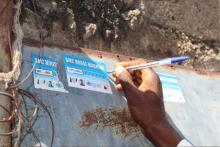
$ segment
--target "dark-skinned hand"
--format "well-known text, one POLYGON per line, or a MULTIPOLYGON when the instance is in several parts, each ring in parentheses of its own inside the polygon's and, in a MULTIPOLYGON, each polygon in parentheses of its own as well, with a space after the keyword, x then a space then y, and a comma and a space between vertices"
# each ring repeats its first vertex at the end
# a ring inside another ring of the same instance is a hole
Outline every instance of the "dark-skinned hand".
POLYGON ((134 61, 118 63, 116 66, 114 76, 116 77, 116 81, 120 83, 115 88, 119 90, 123 90, 127 99, 129 109, 132 116, 135 121, 139 124, 142 129, 144 134, 151 142, 157 146, 161 146, 174 147, 183 139, 173 128, 168 122, 166 118, 166 115, 164 107, 163 98, 163 94, 160 80, 158 76, 153 69, 149 68, 144 69, 135 71, 129 71, 124 68, 130 66, 146 63, 144 60, 136 60, 134 61))

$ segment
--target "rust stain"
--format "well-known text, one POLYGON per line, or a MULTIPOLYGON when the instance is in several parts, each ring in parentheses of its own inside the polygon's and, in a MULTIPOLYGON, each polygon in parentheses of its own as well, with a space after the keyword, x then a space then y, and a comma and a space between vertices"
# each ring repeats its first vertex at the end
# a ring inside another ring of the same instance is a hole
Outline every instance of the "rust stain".
POLYGON ((85 130, 92 127, 93 126, 95 126, 95 128, 101 128, 102 130, 105 128, 112 128, 115 134, 118 135, 125 137, 132 135, 138 136, 137 135, 141 134, 141 132, 137 123, 134 121, 129 112, 127 109, 120 109, 115 107, 107 108, 102 108, 98 107, 95 109, 89 110, 84 112, 79 123, 81 128, 85 129, 85 130))
MULTIPOLYGON (((112 58, 118 61, 119 61, 119 57, 120 57, 120 61, 129 61, 129 59, 133 59, 131 60, 138 59, 134 57, 128 57, 130 56, 116 54, 108 52, 96 50, 84 48, 75 47, 59 45, 59 44, 47 42, 44 42, 44 47, 46 47, 52 49, 57 48, 57 47, 62 50, 68 50, 76 52, 88 54, 93 55, 98 57, 102 56, 102 58, 112 58)), ((24 37, 23 41, 24 43, 25 44, 32 47, 39 47, 40 41, 35 39, 27 38, 24 37)))
MULTIPOLYGON (((139 59, 141 58, 138 58, 122 55, 112 53, 108 52, 95 50, 82 48, 77 48, 65 46, 60 45, 52 43, 45 42, 44 45, 44 47, 47 47, 51 49, 59 47, 58 48, 62 49, 60 50, 71 50, 75 52, 83 53, 93 55, 98 57, 102 56, 102 58, 109 58, 114 59, 117 61, 127 61, 132 60, 139 59)), ((166 69, 170 69, 171 72, 174 71, 182 70, 187 72, 196 73, 196 74, 208 77, 213 77, 220 78, 220 72, 216 71, 210 71, 199 69, 188 67, 180 65, 165 65, 166 69)), ((39 41, 37 40, 32 39, 28 38, 24 38, 24 43, 29 46, 32 47, 39 47, 39 41)), ((147 60, 150 61, 152 60, 147 60)))

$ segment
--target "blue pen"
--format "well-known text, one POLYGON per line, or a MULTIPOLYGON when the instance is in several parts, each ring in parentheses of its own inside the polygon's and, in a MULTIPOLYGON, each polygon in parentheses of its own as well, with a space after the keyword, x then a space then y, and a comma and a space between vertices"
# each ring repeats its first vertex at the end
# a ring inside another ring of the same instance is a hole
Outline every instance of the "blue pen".
MULTIPOLYGON (((174 57, 162 59, 158 61, 151 62, 144 64, 137 65, 133 66, 126 67, 127 70, 138 70, 143 69, 149 67, 161 66, 162 65, 173 64, 183 62, 189 59, 189 58, 185 56, 182 56, 178 57, 174 57)), ((109 71, 111 72, 107 72, 109 73, 113 73, 115 71, 109 71)))

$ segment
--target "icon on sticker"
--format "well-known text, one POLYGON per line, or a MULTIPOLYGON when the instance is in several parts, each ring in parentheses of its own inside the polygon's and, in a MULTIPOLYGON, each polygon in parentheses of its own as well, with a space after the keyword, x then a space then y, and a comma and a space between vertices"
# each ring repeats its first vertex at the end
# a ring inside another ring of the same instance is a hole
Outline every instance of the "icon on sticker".
POLYGON ((49 81, 48 87, 52 87, 50 88, 54 87, 52 81, 49 81))
POLYGON ((85 86, 84 80, 82 79, 80 79, 80 84, 81 86, 85 86))
POLYGON ((69 79, 70 83, 77 83, 78 79, 76 78, 70 77, 69 79))
POLYGON ((104 90, 108 90, 109 89, 108 85, 105 85, 103 86, 104 90))
POLYGON ((40 80, 38 78, 37 80, 37 84, 40 84, 40 80))

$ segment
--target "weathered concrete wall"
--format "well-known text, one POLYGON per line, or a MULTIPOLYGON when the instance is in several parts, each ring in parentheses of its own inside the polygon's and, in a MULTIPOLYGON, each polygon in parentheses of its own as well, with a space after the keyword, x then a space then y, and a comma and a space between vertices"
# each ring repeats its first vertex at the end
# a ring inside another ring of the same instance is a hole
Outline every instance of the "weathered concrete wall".
POLYGON ((220 1, 218 0, 171 0, 167 1, 167 0, 163 1, 151 0, 147 0, 145 1, 146 9, 146 18, 163 26, 165 26, 178 29, 185 33, 196 37, 205 40, 212 40, 219 41, 220 33, 219 34, 220 26, 220 9, 219 4, 220 6, 220 1))
MULTIPOLYGON (((145 0, 141 10, 144 10, 143 22, 134 29, 130 29, 125 27, 127 32, 125 36, 113 41, 107 41, 98 33, 96 33, 92 36, 83 40, 79 37, 79 33, 77 33, 77 20, 76 22, 76 32, 69 29, 64 30, 61 18, 55 19, 52 24, 51 36, 47 37, 44 41, 68 46, 85 47, 100 50, 109 51, 115 53, 119 53, 127 55, 153 59, 171 56, 186 55, 190 57, 191 59, 186 65, 196 68, 201 68, 209 70, 220 71, 220 30, 220 0, 213 0, 209 1, 205 0, 189 0, 185 1, 179 0, 165 0, 161 1, 153 0, 145 0)), ((26 35, 26 38, 33 38, 37 39, 40 31, 35 27, 35 23, 32 11, 28 9, 23 17, 23 29, 26 35)), ((77 19, 77 13, 75 18, 73 15, 73 19, 77 19)), ((83 21, 87 19, 79 18, 83 21)), ((42 31, 47 32, 47 28, 42 31)), ((83 25, 84 22, 78 25, 83 25)))
POLYGON ((100 43, 99 39, 94 39, 94 38, 87 43, 88 47, 98 49, 102 49, 104 48, 110 51, 115 52, 121 53, 129 55, 152 59, 171 56, 182 55, 188 55, 192 60, 186 64, 195 68, 201 68, 205 69, 210 70, 220 71, 220 53, 219 55, 220 47, 220 0, 205 1, 207 0, 186 0, 188 1, 174 0, 159 1, 153 0, 145 0, 145 10, 144 23, 135 31, 129 31, 127 38, 107 45, 104 43, 100 43))

